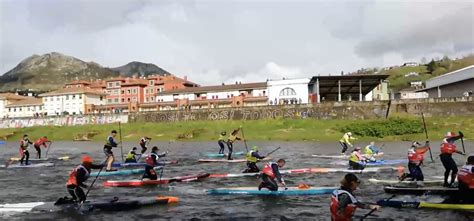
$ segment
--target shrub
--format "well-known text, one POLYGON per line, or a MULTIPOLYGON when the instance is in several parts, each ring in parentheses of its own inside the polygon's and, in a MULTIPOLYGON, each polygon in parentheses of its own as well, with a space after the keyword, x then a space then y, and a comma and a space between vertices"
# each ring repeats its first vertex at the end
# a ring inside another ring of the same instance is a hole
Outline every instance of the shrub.
POLYGON ((399 118, 391 118, 387 120, 377 120, 361 122, 353 123, 349 125, 342 128, 340 132, 346 132, 350 131, 354 134, 361 136, 366 136, 377 137, 382 138, 386 136, 400 135, 421 133, 424 131, 422 122, 419 120, 399 118))

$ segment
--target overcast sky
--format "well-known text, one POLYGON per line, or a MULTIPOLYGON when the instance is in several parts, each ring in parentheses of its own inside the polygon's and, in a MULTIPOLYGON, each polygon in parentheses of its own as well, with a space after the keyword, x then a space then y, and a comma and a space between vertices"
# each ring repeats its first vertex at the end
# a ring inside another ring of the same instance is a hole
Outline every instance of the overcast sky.
POLYGON ((103 0, 0 0, 1 15, 0 38, 0 73, 5 73, 31 54, 42 54, 55 51, 87 61, 94 61, 104 66, 115 67, 134 61, 153 63, 179 76, 187 75, 189 79, 201 84, 217 84, 236 81, 249 82, 262 81, 284 77, 305 77, 313 75, 354 71, 363 67, 379 67, 399 64, 409 61, 419 61, 423 57, 429 58, 446 56, 457 57, 474 52, 474 4, 470 1, 292 1, 217 1, 197 1, 103 0))

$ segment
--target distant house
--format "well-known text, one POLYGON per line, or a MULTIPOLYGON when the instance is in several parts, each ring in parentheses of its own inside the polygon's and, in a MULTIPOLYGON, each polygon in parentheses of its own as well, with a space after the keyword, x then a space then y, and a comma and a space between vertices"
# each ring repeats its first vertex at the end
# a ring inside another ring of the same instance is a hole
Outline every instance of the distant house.
POLYGON ((410 82, 410 84, 411 88, 420 89, 423 87, 423 82, 421 81, 414 81, 410 82))
POLYGON ((24 100, 29 98, 26 96, 21 96, 16 94, 10 93, 0 93, 0 118, 3 118, 8 117, 8 109, 5 107, 15 102, 19 101, 24 100))
POLYGON ((45 113, 49 116, 53 115, 61 115, 66 112, 73 115, 79 114, 79 115, 91 113, 93 112, 93 105, 101 105, 105 104, 105 100, 106 94, 99 90, 92 89, 88 87, 76 86, 70 86, 69 88, 67 84, 65 88, 60 89, 46 93, 40 94, 39 97, 41 97, 44 104, 43 113, 45 113))
POLYGON ((409 62, 405 63, 401 66, 405 67, 409 67, 418 66, 418 63, 414 62, 409 62))
POLYGON ((416 72, 410 72, 404 75, 406 77, 417 76, 420 74, 416 72))
POLYGON ((430 79, 425 82, 426 87, 418 91, 420 92, 427 92, 430 98, 453 97, 460 97, 468 95, 474 91, 474 64, 465 68, 461 69, 430 79))
POLYGON ((395 98, 398 99, 419 99, 428 98, 428 93, 424 92, 419 92, 414 88, 406 88, 399 91, 395 94, 395 98))
POLYGON ((9 118, 34 117, 42 113, 43 107, 43 103, 42 99, 29 97, 26 99, 16 100, 5 106, 7 114, 9 118))

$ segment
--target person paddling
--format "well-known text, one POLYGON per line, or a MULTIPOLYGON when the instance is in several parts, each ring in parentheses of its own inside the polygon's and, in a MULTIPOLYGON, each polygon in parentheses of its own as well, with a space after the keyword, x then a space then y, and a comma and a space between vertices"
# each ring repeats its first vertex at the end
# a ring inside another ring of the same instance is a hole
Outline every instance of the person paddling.
POLYGON ((226 144, 226 140, 225 142, 226 136, 226 131, 224 131, 220 133, 218 140, 218 144, 220 148, 219 153, 220 154, 224 154, 224 148, 225 148, 224 144, 226 144))
POLYGON ((42 136, 44 137, 39 138, 33 145, 35 148, 37 152, 37 158, 40 159, 41 159, 41 146, 44 146, 44 148, 48 148, 47 144, 45 143, 49 143, 50 145, 51 141, 49 140, 48 140, 47 136, 42 136))
POLYGON ((157 180, 158 177, 155 170, 154 171, 154 167, 159 165, 158 161, 160 157, 165 157, 167 153, 168 152, 166 152, 162 154, 158 154, 159 149, 157 146, 153 146, 155 147, 152 147, 151 153, 146 157, 145 162, 146 163, 145 168, 145 172, 142 177, 142 179, 147 178, 151 180, 157 180))
POLYGON ((239 137, 237 137, 238 132, 239 134, 240 128, 233 130, 228 139, 227 144, 229 153, 228 154, 228 160, 232 160, 232 157, 231 157, 233 150, 233 143, 237 140, 243 140, 239 137))
POLYGON ((413 181, 422 181, 424 180, 424 176, 421 167, 422 164, 423 166, 424 155, 426 152, 430 150, 429 141, 426 141, 425 145, 423 146, 418 142, 414 141, 411 146, 407 153, 408 157, 408 165, 409 173, 404 173, 400 176, 399 180, 402 181, 407 178, 409 177, 413 181))
POLYGON ((344 156, 346 152, 349 147, 353 147, 353 146, 350 142, 350 140, 354 140, 357 139, 353 137, 351 132, 348 132, 343 135, 343 136, 339 141, 340 144, 342 148, 342 150, 341 154, 344 154, 344 156))
POLYGON ((376 147, 374 142, 372 141, 371 143, 364 148, 364 156, 370 161, 376 161, 375 156, 376 156, 380 153, 380 149, 376 147))
POLYGON ((349 169, 356 170, 362 170, 365 168, 365 164, 366 158, 362 155, 360 147, 356 147, 351 153, 349 157, 349 169))
POLYGON ((137 147, 133 147, 127 154, 126 156, 125 163, 137 163, 137 156, 140 155, 136 153, 137 149, 137 147))
POLYGON ((266 163, 262 171, 261 177, 262 181, 258 187, 258 190, 261 190, 262 188, 266 188, 270 190, 271 191, 278 191, 278 185, 277 181, 281 184, 286 187, 286 184, 280 173, 279 168, 283 168, 285 164, 286 163, 284 159, 279 159, 276 163, 274 162, 270 162, 266 163))
POLYGON ((141 150, 141 154, 144 154, 148 148, 147 146, 148 144, 151 140, 152 139, 146 136, 145 136, 141 138, 139 144, 142 149, 141 150))
POLYGON ((474 204, 474 155, 470 155, 467 160, 466 165, 464 165, 461 169, 458 174, 458 181, 459 185, 458 186, 460 195, 464 198, 460 200, 464 203, 474 204))
POLYGON ((459 130, 459 136, 458 136, 453 132, 448 132, 445 137, 441 145, 441 150, 440 159, 445 169, 444 178, 444 184, 443 186, 447 187, 451 187, 455 180, 458 170, 457 165, 452 156, 453 153, 457 153, 462 155, 466 155, 464 153, 456 149, 455 141, 464 137, 463 133, 459 130), (448 182, 448 178, 450 174, 451 172, 451 180, 449 184, 448 182))
POLYGON ((353 192, 357 189, 360 184, 360 181, 356 175, 352 173, 347 173, 341 181, 341 187, 333 192, 331 198, 330 210, 331 214, 331 221, 347 221, 351 220, 357 208, 377 210, 381 207, 377 205, 367 204, 363 203, 357 200, 353 192))
POLYGON ((118 144, 114 139, 117 134, 117 132, 116 130, 112 130, 111 133, 111 135, 109 135, 104 146, 104 153, 106 156, 106 160, 107 164, 106 171, 116 171, 116 169, 114 169, 113 170, 112 165, 114 161, 114 156, 112 150, 112 148, 114 148, 118 146, 118 144))
POLYGON ((19 152, 21 157, 20 161, 20 165, 30 165, 29 164, 29 145, 34 143, 29 140, 28 135, 25 134, 21 140, 20 139, 19 152), (26 159, 25 164, 23 164, 23 162, 26 157, 26 159))
POLYGON ((82 159, 82 163, 72 170, 66 183, 67 190, 72 197, 72 199, 78 203, 82 203, 86 200, 86 196, 84 192, 81 187, 86 188, 89 187, 83 183, 89 178, 92 169, 100 169, 104 167, 104 165, 93 164, 93 159, 89 156, 84 156, 82 159))
POLYGON ((247 166, 248 168, 243 171, 243 173, 255 173, 260 172, 260 170, 256 164, 259 159, 263 159, 266 157, 264 156, 259 155, 258 147, 257 146, 253 146, 251 150, 246 154, 247 166))

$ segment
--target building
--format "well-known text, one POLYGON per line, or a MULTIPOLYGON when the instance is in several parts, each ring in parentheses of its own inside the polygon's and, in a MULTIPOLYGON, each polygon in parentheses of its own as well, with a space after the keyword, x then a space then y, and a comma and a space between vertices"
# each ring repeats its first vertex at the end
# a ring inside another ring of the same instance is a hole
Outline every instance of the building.
POLYGON ((405 63, 401 66, 406 67, 411 67, 418 66, 418 63, 416 62, 409 62, 405 63))
POLYGON ((40 113, 41 115, 43 111, 43 103, 42 99, 30 97, 26 99, 16 100, 11 102, 5 107, 6 109, 7 116, 10 118, 35 117, 39 117, 40 113))
POLYGON ((28 99, 28 97, 26 96, 21 96, 16 94, 10 93, 0 93, 0 119, 9 117, 8 112, 6 106, 14 102, 26 99, 28 99))
POLYGON ((419 99, 428 98, 428 93, 424 92, 420 92, 415 89, 417 88, 409 87, 411 88, 406 88, 401 90, 396 93, 395 94, 395 99, 419 99))
POLYGON ((418 76, 420 74, 416 72, 410 72, 404 75, 406 77, 418 76))
POLYGON ((388 80, 385 80, 381 81, 379 85, 378 85, 371 91, 367 94, 366 93, 364 101, 379 101, 388 100, 390 99, 390 95, 389 84, 388 80))
POLYGON ((54 115, 70 114, 73 115, 80 114, 96 113, 94 106, 98 105, 105 105, 105 100, 106 94, 99 90, 95 90, 88 87, 79 87, 73 86, 67 87, 61 89, 46 93, 40 94, 39 97, 42 98, 43 104, 44 104, 43 113, 49 116, 54 115))
POLYGON ((191 87, 197 87, 200 86, 192 82, 188 81, 186 76, 182 79, 173 75, 167 75, 163 76, 159 75, 152 75, 147 78, 149 84, 145 88, 145 103, 154 103, 158 93, 165 91, 180 89, 191 87))
POLYGON ((421 81, 414 81, 410 82, 410 87, 417 89, 421 89, 423 86, 423 82, 421 81))
POLYGON ((293 79, 271 80, 267 81, 268 91, 268 97, 269 101, 268 101, 270 105, 289 104, 307 104, 309 101, 309 86, 310 78, 301 78, 297 79, 293 79))
POLYGON ((425 88, 419 90, 419 92, 427 92, 430 98, 453 97, 460 97, 472 94, 472 91, 474 91, 474 65, 439 76, 430 79, 425 82, 425 88))

